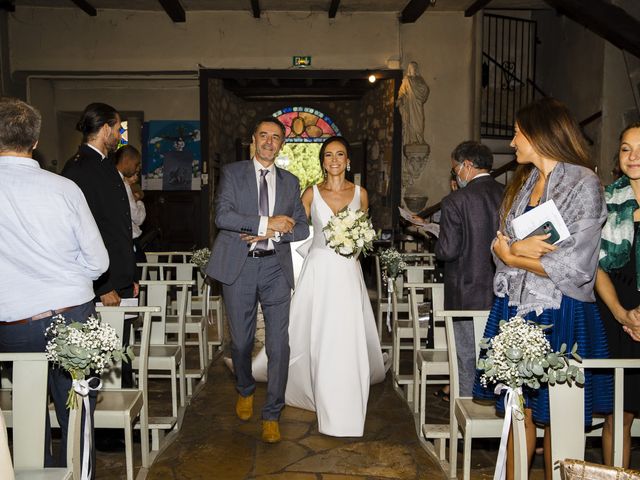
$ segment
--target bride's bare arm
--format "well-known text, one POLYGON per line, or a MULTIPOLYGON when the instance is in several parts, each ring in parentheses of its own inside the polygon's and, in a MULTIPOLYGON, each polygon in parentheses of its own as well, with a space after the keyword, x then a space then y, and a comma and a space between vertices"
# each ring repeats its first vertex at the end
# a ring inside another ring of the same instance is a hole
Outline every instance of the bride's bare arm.
POLYGON ((313 193, 313 187, 309 187, 307 188, 306 188, 301 198, 301 200, 307 216, 307 218, 310 218, 311 209, 311 205, 313 198, 314 194, 313 193))
POLYGON ((368 195, 366 190, 362 186, 360 189, 360 194, 361 210, 366 211, 368 210, 368 195))

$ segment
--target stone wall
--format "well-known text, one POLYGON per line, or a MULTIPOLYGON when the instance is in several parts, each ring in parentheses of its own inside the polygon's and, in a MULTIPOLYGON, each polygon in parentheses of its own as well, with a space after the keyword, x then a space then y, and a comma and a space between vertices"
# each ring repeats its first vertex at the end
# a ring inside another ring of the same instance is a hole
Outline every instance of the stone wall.
POLYGON ((358 124, 361 139, 366 140, 367 148, 367 188, 369 196, 369 207, 375 229, 392 227, 391 182, 400 182, 399 173, 397 172, 398 178, 392 178, 393 140, 393 122, 395 103, 394 80, 385 80, 380 82, 380 86, 368 93, 362 98, 358 124))

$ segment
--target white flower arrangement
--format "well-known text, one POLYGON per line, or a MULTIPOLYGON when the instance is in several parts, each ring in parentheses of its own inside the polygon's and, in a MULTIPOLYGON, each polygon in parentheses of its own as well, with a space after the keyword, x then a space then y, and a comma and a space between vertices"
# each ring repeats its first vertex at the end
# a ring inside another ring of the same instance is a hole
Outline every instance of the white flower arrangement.
POLYGON ((349 258, 356 256, 361 253, 366 254, 373 249, 373 241, 377 236, 370 219, 366 212, 359 210, 351 210, 346 207, 330 218, 327 224, 323 229, 327 241, 327 245, 340 255, 349 258))
MULTIPOLYGON (((82 380, 93 371, 100 376, 115 361, 129 362, 129 360, 134 358, 133 351, 130 345, 127 349, 119 348, 119 341, 116 331, 108 323, 102 323, 100 319, 90 316, 86 323, 74 322, 68 324, 62 315, 58 315, 53 318, 51 325, 46 329, 45 334, 49 340, 46 347, 46 355, 48 359, 70 373, 73 380, 82 380)), ((75 408, 75 398, 73 387, 68 394, 67 408, 75 408)))
POLYGON ((570 384, 574 382, 581 385, 585 382, 584 373, 574 365, 569 364, 567 357, 572 357, 578 361, 582 360, 577 351, 577 343, 573 345, 572 350, 568 353, 566 344, 562 344, 559 352, 553 352, 544 332, 549 326, 541 326, 533 322, 527 321, 520 317, 514 317, 507 321, 500 321, 500 333, 491 339, 483 338, 480 343, 481 349, 487 349, 486 358, 481 358, 478 363, 478 368, 484 371, 480 379, 481 383, 486 387, 488 383, 501 384, 514 390, 521 388, 523 385, 533 389, 539 389, 542 383, 548 383, 552 385, 566 381, 570 384))
POLYGON ((379 255, 380 263, 384 280, 388 282, 388 278, 394 279, 399 275, 401 271, 407 267, 407 265, 402 254, 393 248, 381 250, 379 255))
POLYGON ((190 263, 194 264, 200 268, 204 268, 207 264, 209 260, 211 253, 209 248, 200 248, 202 249, 195 250, 192 254, 190 261, 190 263))

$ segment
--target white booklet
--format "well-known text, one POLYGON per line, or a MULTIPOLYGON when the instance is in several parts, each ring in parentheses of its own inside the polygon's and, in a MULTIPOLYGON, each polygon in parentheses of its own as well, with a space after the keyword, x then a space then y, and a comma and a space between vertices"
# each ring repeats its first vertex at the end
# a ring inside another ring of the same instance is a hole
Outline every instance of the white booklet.
POLYGON ((553 200, 549 200, 514 219, 512 224, 516 237, 520 240, 532 235, 538 235, 550 233, 549 243, 555 244, 569 237, 570 233, 564 221, 553 200))
MULTIPOLYGON (((135 298, 131 297, 133 298, 121 298, 120 306, 126 307, 127 306, 131 307, 134 306, 138 306, 139 304, 139 298, 135 298)), ((137 315, 133 314, 125 314, 125 319, 128 319, 137 318, 137 315)), ((98 302, 97 301, 96 306, 103 306, 103 302, 98 302)))

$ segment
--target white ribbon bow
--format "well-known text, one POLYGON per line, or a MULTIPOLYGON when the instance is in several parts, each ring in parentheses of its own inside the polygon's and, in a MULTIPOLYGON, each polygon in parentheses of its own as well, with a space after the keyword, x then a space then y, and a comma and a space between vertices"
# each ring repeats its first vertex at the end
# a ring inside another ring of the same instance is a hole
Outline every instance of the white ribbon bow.
POLYGON ((102 385, 100 379, 96 377, 78 380, 74 379, 72 383, 72 387, 74 391, 83 397, 84 415, 84 421, 83 439, 84 441, 82 457, 81 480, 89 480, 91 477, 91 466, 89 462, 91 442, 91 434, 92 428, 91 424, 90 407, 89 399, 88 395, 90 391, 96 391, 100 389, 102 385), (98 380, 98 384, 95 388, 89 385, 89 381, 94 380, 98 380))
POLYGON ((512 415, 522 415, 519 399, 523 393, 520 387, 513 389, 503 384, 498 384, 495 388, 494 393, 499 396, 505 389, 506 391, 504 402, 505 404, 505 412, 498 457, 494 474, 494 480, 504 480, 506 475, 506 459, 508 438, 511 425, 511 421, 512 415))
POLYGON ((392 294, 394 290, 394 279, 390 277, 387 277, 387 318, 386 323, 388 332, 392 332, 391 323, 391 310, 392 294))

